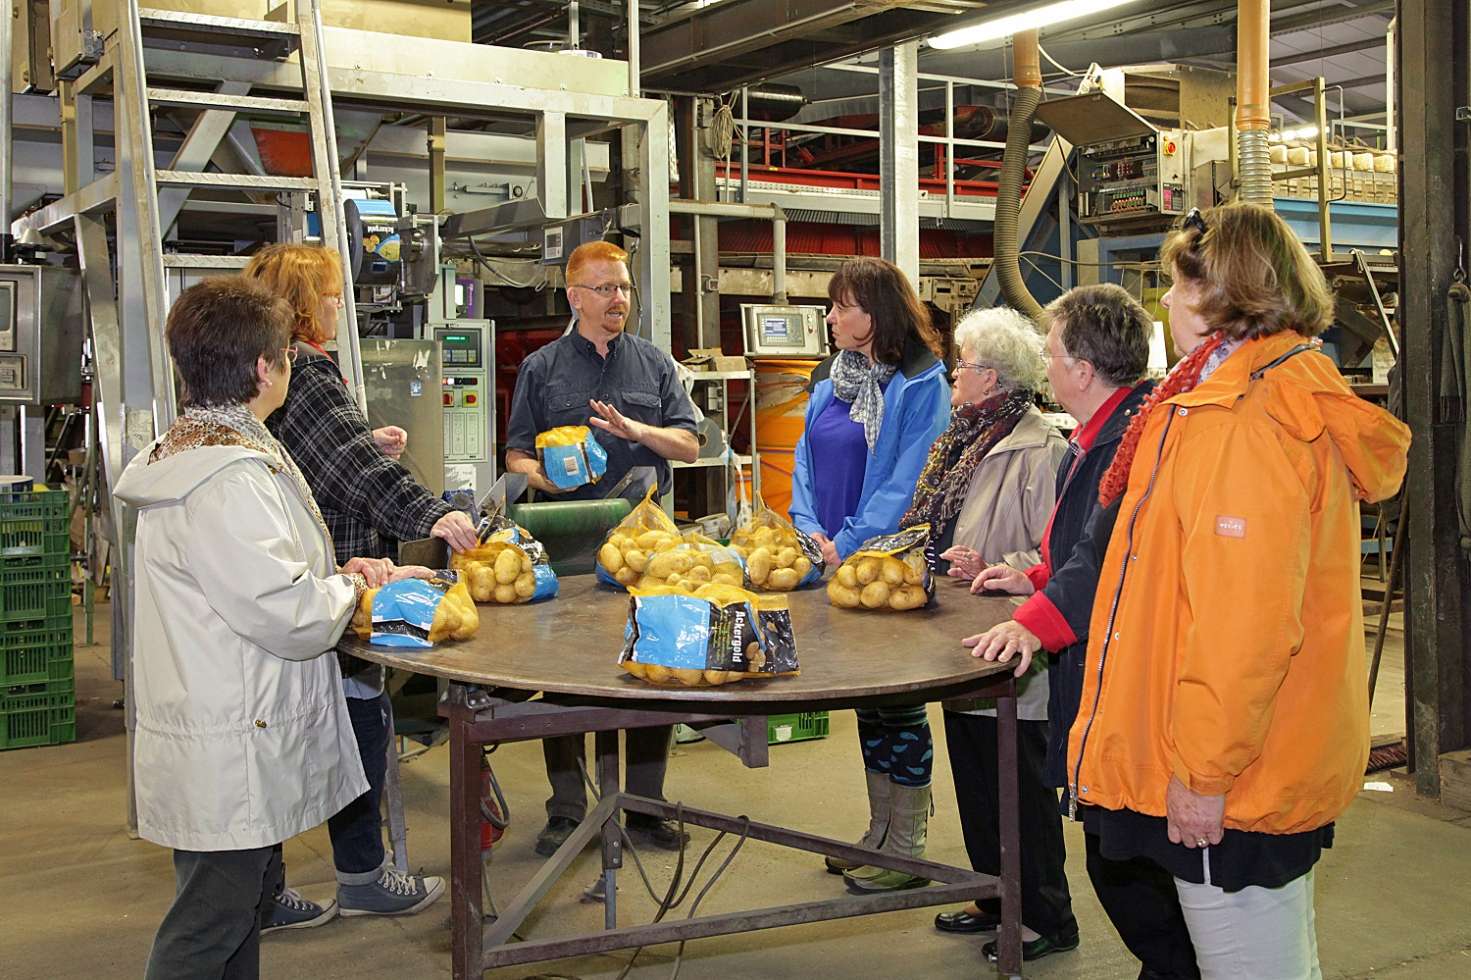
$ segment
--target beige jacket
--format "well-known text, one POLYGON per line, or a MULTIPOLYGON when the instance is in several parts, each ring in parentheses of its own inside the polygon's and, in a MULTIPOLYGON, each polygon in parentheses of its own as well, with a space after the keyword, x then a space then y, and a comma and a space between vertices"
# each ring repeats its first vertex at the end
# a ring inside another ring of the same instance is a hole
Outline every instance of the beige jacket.
MULTIPOLYGON (((957 519, 953 543, 976 550, 988 563, 1005 562, 1022 569, 1038 562, 1041 540, 1054 504, 1057 470, 1067 451, 1067 443, 1059 431, 1033 406, 1021 418, 1011 433, 991 450, 976 469, 967 498, 957 519)), ((1047 720, 1048 690, 1045 657, 1037 657, 1030 672, 1019 683, 1018 715, 1022 720, 1047 720)), ((994 715, 994 708, 982 707, 993 702, 972 700, 946 702, 946 709, 994 715)))

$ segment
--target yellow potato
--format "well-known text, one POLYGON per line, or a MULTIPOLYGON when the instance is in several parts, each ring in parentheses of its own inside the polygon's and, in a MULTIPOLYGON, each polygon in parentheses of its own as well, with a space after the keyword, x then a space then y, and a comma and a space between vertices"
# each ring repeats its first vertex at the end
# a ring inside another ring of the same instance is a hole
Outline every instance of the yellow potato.
POLYGON ((712 580, 712 573, 710 567, 703 565, 696 565, 689 570, 685 577, 686 581, 696 584, 702 584, 712 580))
POLYGON ((460 607, 461 618, 460 627, 451 633, 451 638, 457 640, 467 639, 474 636, 478 632, 479 624, 479 614, 473 603, 467 603, 461 602, 460 607))
POLYGON ((523 551, 520 554, 520 563, 522 575, 533 571, 533 562, 530 556, 523 551))
POLYGON ((866 586, 879 578, 881 563, 876 558, 864 558, 858 562, 855 572, 857 581, 860 586, 866 586))
POLYGON ((428 638, 431 643, 436 643, 451 635, 454 631, 460 628, 462 617, 457 605, 445 598, 437 604, 430 628, 428 638))
POLYGON ((659 545, 665 541, 669 540, 670 536, 667 532, 655 530, 649 530, 638 535, 635 539, 636 544, 641 548, 647 550, 655 549, 659 545))
POLYGON ((717 670, 707 669, 702 672, 702 676, 705 683, 712 686, 719 686, 738 678, 739 676, 738 672, 723 670, 717 670))
POLYGON ((752 536, 752 541, 756 547, 769 547, 777 543, 779 538, 775 529, 768 527, 761 527, 756 530, 752 536))
POLYGON ((688 551, 676 551, 671 553, 670 557, 672 572, 681 575, 685 574, 693 566, 694 562, 693 556, 688 551))
POLYGON ((636 572, 642 573, 645 569, 649 560, 648 554, 635 546, 629 548, 623 552, 623 559, 625 564, 636 572))
POLYGON ((772 567, 772 555, 767 547, 758 547, 750 555, 747 560, 747 570, 753 584, 759 585, 765 583, 772 567))
POLYGON ((648 576, 662 580, 666 579, 677 570, 674 553, 656 553, 648 562, 645 571, 648 576))
POLYGON ((519 598, 514 584, 498 584, 495 590, 494 597, 496 602, 502 604, 515 604, 519 598))
POLYGON ((904 576, 904 585, 918 586, 923 584, 923 577, 927 567, 923 555, 919 553, 912 553, 905 556, 904 563, 905 567, 904 576))
POLYGON ((610 574, 614 574, 625 565, 623 554, 610 542, 603 545, 599 550, 599 562, 610 574))
POLYGON ((655 547, 655 552, 667 552, 676 549, 682 543, 676 536, 668 536, 655 547))
POLYGON ((742 567, 739 563, 727 561, 717 563, 712 566, 712 572, 715 574, 724 574, 732 576, 739 582, 744 574, 742 567))
POLYGON ((670 669, 660 665, 650 664, 642 665, 645 669, 645 679, 653 683, 660 684, 669 683, 672 678, 670 669))
POLYGON ((835 578, 827 585, 827 591, 830 601, 835 605, 845 608, 857 608, 861 603, 860 591, 844 586, 835 578))
POLYGON ((787 546, 781 548, 775 552, 773 560, 776 566, 784 569, 789 568, 794 564, 800 554, 795 547, 787 546))
POLYGON ((607 543, 611 544, 621 552, 637 546, 633 537, 621 532, 615 532, 609 536, 607 543))
POLYGON ((899 611, 903 611, 922 607, 928 599, 924 589, 917 585, 903 585, 892 592, 889 598, 889 604, 892 609, 899 611))
POLYGON ((519 556, 513 549, 504 549, 496 558, 494 563, 495 577, 498 585, 511 585, 521 573, 521 565, 519 556))
POLYGON ((906 568, 904 563, 899 558, 887 557, 880 562, 880 578, 891 587, 901 586, 904 582, 906 568))
POLYGON ((860 596, 861 603, 867 608, 880 608, 888 603, 890 594, 890 588, 884 581, 876 580, 864 586, 860 596))
POLYGON ((470 588, 473 599, 478 602, 488 602, 492 600, 496 584, 493 569, 484 563, 476 562, 469 565, 468 572, 470 579, 470 588))
POLYGON ((683 581, 682 576, 676 572, 671 572, 665 581, 665 584, 671 586, 679 586, 683 581))
POLYGON ((740 576, 724 572, 718 572, 712 576, 711 583, 739 587, 743 584, 742 583, 740 576))
POLYGON ((838 569, 834 580, 846 588, 855 589, 860 587, 857 577, 856 570, 852 564, 843 564, 838 569))
POLYGON ((803 579, 810 573, 812 566, 811 561, 804 556, 799 556, 791 567, 797 572, 799 580, 803 579))
POLYGON ((772 570, 766 582, 766 589, 781 591, 789 591, 797 587, 801 579, 800 575, 794 568, 779 568, 772 570))
POLYGON ((514 586, 517 596, 521 598, 529 598, 535 593, 535 577, 533 572, 525 572, 515 581, 514 586))
POLYGON ((689 687, 700 686, 703 681, 703 671, 690 668, 670 668, 669 671, 675 681, 684 686, 689 687))
POLYGON ((632 660, 623 660, 621 665, 627 672, 634 676, 642 679, 646 678, 647 670, 647 666, 632 660))
POLYGON ((635 571, 630 567, 625 567, 615 574, 615 580, 626 587, 633 584, 639 580, 639 573, 635 571))

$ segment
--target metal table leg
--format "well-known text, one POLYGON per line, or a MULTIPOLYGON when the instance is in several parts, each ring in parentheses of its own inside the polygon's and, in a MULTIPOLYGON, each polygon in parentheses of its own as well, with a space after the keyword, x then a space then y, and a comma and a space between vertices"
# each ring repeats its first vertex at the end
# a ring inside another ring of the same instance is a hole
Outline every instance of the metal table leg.
POLYGON ((407 832, 399 765, 398 740, 395 734, 394 717, 391 698, 385 698, 386 722, 389 733, 385 775, 384 798, 386 804, 390 845, 394 867, 401 872, 407 873, 409 869, 407 849, 407 832))
POLYGON ((1021 859, 1019 839, 1018 737, 1017 704, 1015 696, 997 698, 998 719, 999 819, 1001 867, 1000 891, 1002 911, 1002 924, 998 936, 998 970, 1003 976, 1021 978, 1021 904, 1020 887, 1021 859))
POLYGON ((483 917, 482 904, 483 872, 479 844, 480 809, 479 802, 480 753, 470 734, 475 714, 466 703, 466 687, 461 684, 452 684, 449 691, 450 757, 450 799, 452 980, 469 980, 483 975, 483 917))
MULTIPOLYGON (((605 929, 616 929, 617 923, 616 871, 622 866, 621 839, 619 828, 620 811, 616 806, 602 826, 602 858, 605 910, 605 929)), ((597 731, 595 738, 599 794, 603 801, 615 800, 620 793, 619 731, 597 731)))

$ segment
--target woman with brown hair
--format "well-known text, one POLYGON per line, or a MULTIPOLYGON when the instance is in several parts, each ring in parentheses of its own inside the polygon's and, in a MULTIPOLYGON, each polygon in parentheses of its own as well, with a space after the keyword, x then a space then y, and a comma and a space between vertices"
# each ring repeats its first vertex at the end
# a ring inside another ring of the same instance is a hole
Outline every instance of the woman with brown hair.
POLYGON ((1360 790, 1368 748, 1364 638, 1359 590, 1359 502, 1384 499, 1397 491, 1405 470, 1409 430, 1386 412, 1355 397, 1331 361, 1308 342, 1331 323, 1332 300, 1322 274, 1283 220, 1268 208, 1234 204, 1191 214, 1167 240, 1160 258, 1175 282, 1166 297, 1172 337, 1183 357, 1134 417, 1100 486, 1101 504, 1120 503, 1093 606, 1081 703, 1068 746, 1068 789, 1106 858, 1151 860, 1173 876, 1202 977, 1320 977, 1313 921, 1313 867, 1332 839, 1333 823, 1360 790))
MULTIPOLYGON (((335 339, 343 285, 339 255, 320 246, 270 245, 254 255, 242 274, 285 300, 294 313, 295 376, 284 404, 265 423, 290 454, 310 486, 338 555, 386 557, 391 542, 437 536, 459 551, 475 546, 475 526, 468 516, 422 487, 395 458, 404 450, 406 435, 395 427, 372 431, 323 344, 335 339)), ((343 658, 343 688, 370 789, 328 820, 338 885, 337 902, 316 903, 285 887, 284 872, 263 912, 263 932, 322 925, 340 911, 344 915, 396 915, 417 912, 436 900, 444 889, 441 877, 401 874, 387 861, 379 824, 379 807, 391 734, 381 668, 354 658, 343 658)))
MULTIPOLYGON (((796 447, 791 512, 792 523, 818 541, 830 566, 834 566, 871 537, 896 531, 911 505, 917 480, 932 443, 946 429, 949 418, 949 396, 939 340, 928 313, 902 271, 883 259, 864 257, 843 262, 828 285, 832 306, 827 318, 837 352, 814 371, 803 436, 796 447)), ((870 824, 859 844, 912 858, 923 854, 930 800, 932 741, 924 705, 858 711, 858 726, 868 785, 870 824)), ((844 874, 850 887, 864 892, 924 885, 923 879, 827 858, 828 871, 844 874)))

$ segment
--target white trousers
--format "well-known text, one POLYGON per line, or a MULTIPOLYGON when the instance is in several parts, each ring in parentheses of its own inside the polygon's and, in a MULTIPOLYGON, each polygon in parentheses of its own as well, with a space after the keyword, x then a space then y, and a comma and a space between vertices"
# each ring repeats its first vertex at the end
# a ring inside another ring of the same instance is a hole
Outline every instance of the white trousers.
POLYGON ((1279 888, 1249 887, 1230 894, 1210 883, 1209 850, 1204 854, 1205 885, 1175 879, 1183 914, 1194 946, 1202 980, 1322 980, 1317 951, 1314 906, 1314 875, 1311 871, 1279 888))

